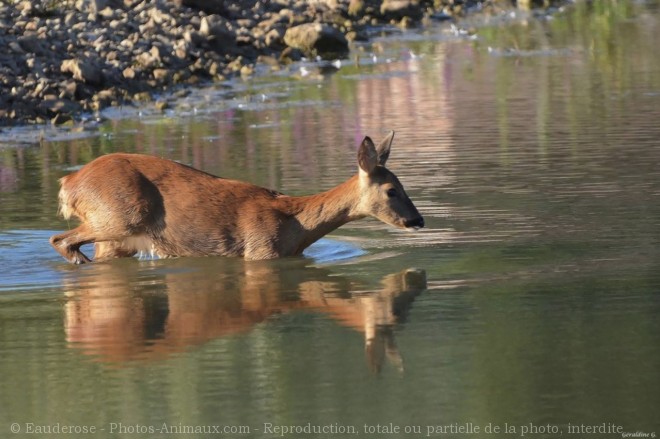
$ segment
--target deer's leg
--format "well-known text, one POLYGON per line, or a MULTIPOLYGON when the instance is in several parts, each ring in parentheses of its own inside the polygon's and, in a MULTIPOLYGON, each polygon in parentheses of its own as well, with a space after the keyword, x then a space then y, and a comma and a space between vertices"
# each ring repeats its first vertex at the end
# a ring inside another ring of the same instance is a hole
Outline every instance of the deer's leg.
POLYGON ((80 264, 92 262, 85 254, 80 251, 80 246, 91 243, 95 243, 95 259, 106 259, 117 257, 133 256, 138 250, 122 245, 122 240, 123 236, 114 234, 108 235, 95 231, 85 223, 72 230, 58 235, 50 237, 50 242, 57 252, 61 254, 66 260, 74 264, 80 264))
POLYGON ((95 242, 95 251, 94 260, 97 261, 123 257, 132 257, 137 253, 137 249, 126 247, 122 242, 116 241, 109 241, 105 242, 95 242))
POLYGON ((89 258, 80 251, 80 247, 85 244, 93 242, 97 239, 85 224, 83 224, 76 228, 58 235, 55 235, 50 238, 50 242, 57 252, 61 254, 66 260, 74 264, 81 264, 91 262, 89 258))

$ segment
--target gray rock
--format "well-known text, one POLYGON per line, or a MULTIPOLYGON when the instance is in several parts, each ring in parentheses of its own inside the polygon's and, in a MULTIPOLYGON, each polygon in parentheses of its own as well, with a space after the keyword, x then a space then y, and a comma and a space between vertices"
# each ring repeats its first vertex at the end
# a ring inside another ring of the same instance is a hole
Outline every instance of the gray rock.
POLYGON ((348 55, 349 49, 347 40, 341 32, 325 24, 317 23, 306 23, 288 29, 284 36, 284 42, 290 47, 301 50, 307 57, 312 58, 319 57, 325 60, 344 58, 348 55))
POLYGON ((155 108, 160 111, 162 112, 169 108, 170 108, 169 103, 165 100, 160 99, 162 100, 157 100, 155 103, 155 108))
POLYGON ((150 51, 139 53, 135 58, 135 63, 145 68, 153 68, 161 64, 160 51, 156 46, 153 46, 150 51))
POLYGON ((109 2, 108 0, 78 0, 75 5, 76 9, 82 12, 92 14, 96 14, 108 6, 109 2))
POLYGON ((74 114, 81 110, 81 106, 77 103, 67 99, 49 98, 50 99, 45 99, 39 104, 39 108, 47 112, 47 114, 51 117, 61 113, 64 114, 74 114))
POLYGON ((135 70, 131 67, 128 67, 124 69, 122 73, 123 77, 127 79, 134 79, 136 75, 136 74, 135 70))
POLYGON ((18 42, 14 41, 10 41, 8 44, 9 47, 12 52, 20 54, 24 54, 25 52, 18 42))
POLYGON ((296 13, 292 10, 288 8, 284 8, 279 11, 279 15, 283 23, 290 23, 294 20, 296 13))
POLYGON ((301 51, 297 49, 291 47, 287 47, 280 53, 279 61, 285 64, 289 64, 293 62, 299 61, 303 55, 301 51))
POLYGON ((165 11, 163 11, 155 7, 149 10, 149 15, 154 21, 157 25, 167 24, 173 21, 175 21, 171 15, 165 11))
POLYGON ((188 59, 191 55, 191 48, 192 44, 184 39, 180 39, 175 42, 173 47, 174 49, 174 54, 179 60, 183 60, 188 59))
POLYGON ((62 61, 60 69, 62 73, 71 73, 74 79, 93 85, 101 85, 103 78, 101 70, 90 61, 77 59, 69 59, 62 61))
POLYGON ((409 17, 416 20, 421 19, 423 15, 423 9, 418 0, 383 0, 380 11, 383 16, 389 20, 400 20, 405 17, 409 17))
MULTIPOLYGON (((229 22, 223 18, 217 15, 210 15, 201 19, 200 26, 199 35, 205 38, 204 45, 209 48, 218 53, 235 53, 238 40, 237 35, 231 28, 229 22)), ((191 35, 194 43, 194 31, 191 35)), ((196 44, 200 46, 203 44, 196 44)))
POLYGON ((289 21, 287 17, 276 14, 269 13, 268 16, 258 23, 258 26, 263 29, 268 30, 281 25, 289 21))
POLYGON ((38 55, 44 55, 48 53, 47 44, 45 40, 41 39, 34 35, 25 35, 27 36, 22 36, 17 39, 18 43, 22 49, 29 53, 32 53, 38 55))
POLYGON ((227 20, 222 17, 218 15, 211 15, 202 18, 200 23, 199 32, 202 36, 206 37, 213 36, 219 36, 223 37, 228 36, 234 34, 231 30, 231 24, 227 20))
POLYGON ((335 9, 339 7, 340 6, 342 2, 338 0, 315 0, 315 2, 326 6, 331 9, 335 9))
POLYGON ((51 123, 54 125, 61 125, 72 121, 72 117, 68 114, 58 113, 51 119, 51 123))
POLYGON ((224 15, 228 14, 228 9, 225 4, 225 0, 174 0, 174 3, 179 7, 184 6, 196 9, 198 9, 211 14, 220 14, 224 15))
POLYGON ((364 15, 363 14, 365 10, 365 4, 364 0, 350 0, 349 3, 348 7, 348 11, 349 15, 358 17, 362 15, 364 15))
POLYGON ((284 29, 273 28, 265 35, 264 40, 266 46, 270 48, 283 48, 285 45, 283 37, 284 37, 284 29))
POLYGON ((77 93, 78 83, 73 80, 69 80, 64 82, 60 86, 61 92, 59 96, 60 99, 64 98, 75 99, 77 98, 77 93))
POLYGON ((159 81, 165 81, 169 79, 170 74, 169 70, 165 69, 154 69, 152 73, 154 78, 155 79, 159 81))
POLYGON ((33 6, 31 1, 24 0, 19 2, 14 6, 17 10, 25 13, 28 14, 33 10, 33 6))

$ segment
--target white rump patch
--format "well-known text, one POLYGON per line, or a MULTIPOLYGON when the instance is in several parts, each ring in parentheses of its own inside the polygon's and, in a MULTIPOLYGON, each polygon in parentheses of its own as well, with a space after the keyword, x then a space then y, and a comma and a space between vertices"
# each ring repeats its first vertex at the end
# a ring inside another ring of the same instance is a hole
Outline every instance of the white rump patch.
POLYGON ((58 194, 59 204, 59 214, 63 216, 66 220, 70 219, 74 212, 69 203, 69 192, 64 189, 62 186, 58 194))

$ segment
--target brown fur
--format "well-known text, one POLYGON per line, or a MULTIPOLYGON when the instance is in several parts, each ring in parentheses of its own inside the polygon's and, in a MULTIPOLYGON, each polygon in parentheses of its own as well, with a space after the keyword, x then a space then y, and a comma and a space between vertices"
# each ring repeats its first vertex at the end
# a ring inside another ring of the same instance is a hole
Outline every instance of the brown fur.
POLYGON ((139 252, 147 252, 160 257, 217 255, 238 256, 248 259, 265 259, 297 255, 318 239, 347 222, 367 216, 373 216, 398 227, 423 227, 423 220, 406 194, 397 178, 383 166, 389 152, 393 132, 376 148, 368 137, 362 143, 359 154, 360 171, 357 175, 329 191, 305 197, 291 197, 245 182, 220 178, 169 160, 145 155, 117 153, 99 157, 78 171, 62 178, 59 196, 61 214, 66 218, 77 216, 83 224, 73 230, 51 237, 50 243, 68 261, 78 264, 91 261, 80 251, 81 244, 96 243, 95 260, 131 256, 139 252), (388 189, 395 191, 397 196, 387 195, 388 189))

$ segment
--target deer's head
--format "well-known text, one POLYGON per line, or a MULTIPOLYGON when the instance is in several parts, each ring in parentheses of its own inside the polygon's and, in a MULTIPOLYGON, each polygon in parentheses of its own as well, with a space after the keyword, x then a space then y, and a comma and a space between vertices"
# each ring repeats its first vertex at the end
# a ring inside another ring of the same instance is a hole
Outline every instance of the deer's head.
POLYGON ((376 146, 369 137, 365 137, 359 148, 358 155, 360 190, 361 188, 360 209, 362 214, 374 217, 389 225, 410 230, 415 230, 424 227, 424 221, 417 209, 406 193, 403 186, 395 174, 388 170, 385 165, 389 155, 394 134, 392 130, 389 135, 376 146))

